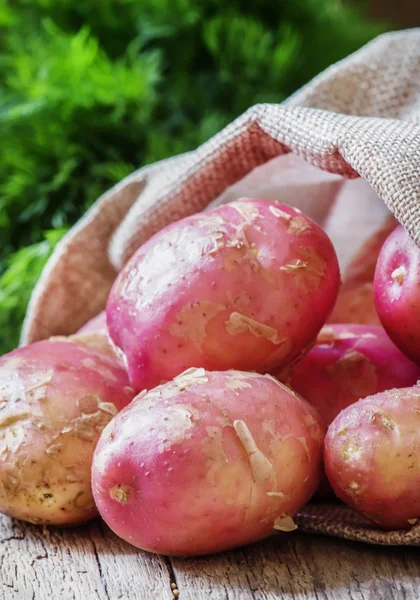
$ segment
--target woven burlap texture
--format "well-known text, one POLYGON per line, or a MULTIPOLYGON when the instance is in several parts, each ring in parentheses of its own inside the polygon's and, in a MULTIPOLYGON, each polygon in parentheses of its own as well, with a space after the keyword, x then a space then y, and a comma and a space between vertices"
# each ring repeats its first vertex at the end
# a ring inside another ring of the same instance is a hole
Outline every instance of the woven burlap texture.
MULTIPOLYGON (((350 57, 331 67, 284 103, 256 105, 195 151, 140 169, 102 196, 60 243, 45 268, 32 296, 23 329, 22 342, 28 343, 56 335, 72 333, 103 308, 110 288, 117 272, 140 245, 158 230, 173 221, 204 209, 234 183, 239 181, 257 167, 278 156, 291 152, 320 169, 349 178, 363 177, 384 201, 415 242, 420 244, 420 30, 414 29, 381 36, 350 57)), ((304 530, 373 543, 394 544, 420 544, 420 527, 415 527, 409 532, 386 532, 373 528, 345 507, 316 504, 306 508, 298 517, 299 527, 304 530)))

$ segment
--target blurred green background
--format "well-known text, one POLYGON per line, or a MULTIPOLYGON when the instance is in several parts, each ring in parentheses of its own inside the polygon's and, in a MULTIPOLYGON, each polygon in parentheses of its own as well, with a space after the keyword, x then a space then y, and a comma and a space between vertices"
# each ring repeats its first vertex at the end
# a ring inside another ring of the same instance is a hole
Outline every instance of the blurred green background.
POLYGON ((101 193, 141 165, 196 147, 256 102, 280 102, 334 61, 343 58, 389 27, 368 15, 369 6, 332 0, 161 0, 0 0, 0 354, 15 346, 31 290, 57 241, 101 193))

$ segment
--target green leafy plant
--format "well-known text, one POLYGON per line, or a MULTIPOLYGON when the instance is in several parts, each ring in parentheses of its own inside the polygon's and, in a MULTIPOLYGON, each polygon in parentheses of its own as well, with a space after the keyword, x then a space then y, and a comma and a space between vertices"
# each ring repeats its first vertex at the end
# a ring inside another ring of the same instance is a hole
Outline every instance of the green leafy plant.
POLYGON ((5 337, 2 337, 1 343, 6 350, 15 346, 18 341, 20 325, 24 318, 27 305, 33 288, 40 275, 45 263, 50 256, 55 246, 65 233, 67 229, 63 228, 46 232, 42 241, 21 249, 14 253, 7 263, 8 267, 0 277, 0 329, 5 337))
POLYGON ((101 193, 140 165, 195 148, 256 102, 280 102, 328 65, 360 47, 383 30, 383 26, 368 20, 361 11, 335 0, 282 0, 278 2, 231 0, 227 3, 222 0, 92 0, 86 3, 67 0, 0 0, 0 129, 3 137, 0 146, 0 265, 0 353, 15 346, 30 292, 63 227, 71 226, 101 193))

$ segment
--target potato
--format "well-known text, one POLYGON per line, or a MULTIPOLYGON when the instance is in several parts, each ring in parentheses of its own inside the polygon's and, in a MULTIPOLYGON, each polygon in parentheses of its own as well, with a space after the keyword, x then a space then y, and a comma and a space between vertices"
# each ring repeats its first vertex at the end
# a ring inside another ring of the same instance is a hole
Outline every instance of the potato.
MULTIPOLYGON (((109 338, 106 320, 106 312, 104 310, 90 320, 74 334, 68 337, 70 340, 95 349, 95 350, 102 351, 120 361, 121 357, 118 355, 117 350, 113 345, 109 338)), ((53 339, 64 339, 62 337, 53 339)))
POLYGON ((380 325, 380 321, 375 307, 373 282, 365 282, 346 285, 344 284, 339 293, 336 304, 330 318, 328 319, 328 323, 334 324, 349 323, 372 325, 380 325))
POLYGON ((70 340, 106 353, 120 361, 121 357, 118 355, 117 350, 110 342, 106 320, 106 312, 104 310, 86 323, 77 333, 67 337, 70 340))
POLYGON ((57 336, 49 339, 53 340, 70 341, 94 350, 94 351, 106 354, 115 360, 120 363, 121 367, 125 370, 122 361, 113 345, 111 344, 107 334, 103 333, 77 333, 69 336, 57 336))
POLYGON ((401 351, 414 361, 420 365, 420 250, 411 240, 400 225, 388 238, 384 244, 378 259, 374 280, 376 308, 381 322, 388 334, 401 351))
POLYGON ((85 334, 107 334, 106 314, 105 310, 97 315, 91 319, 80 329, 78 333, 85 334))
POLYGON ((289 385, 317 408, 327 426, 346 407, 364 397, 393 388, 407 387, 416 384, 420 377, 420 368, 403 355, 386 334, 382 327, 351 324, 327 325, 321 330, 315 345, 301 361, 279 374, 280 380, 289 385))
POLYGON ((113 416, 131 400, 134 394, 124 370, 115 360, 106 355, 70 341, 52 340, 39 342, 16 350, 0 358, 0 512, 34 523, 59 525, 80 523, 93 517, 96 513, 90 487, 92 455, 100 433, 113 416))
POLYGON ((375 273, 377 260, 383 245, 389 236, 395 229, 398 225, 398 223, 393 215, 389 215, 381 228, 365 242, 358 252, 354 256, 345 271, 344 278, 345 283, 349 283, 354 284, 358 283, 373 282, 375 273))
POLYGON ((412 387, 385 391, 361 400, 342 411, 329 427, 325 442, 325 469, 330 482, 337 496, 357 511, 384 528, 395 529, 409 529, 420 517, 420 449, 419 442, 420 420, 420 387, 412 387))
POLYGON ((202 367, 212 370, 236 369, 265 371, 275 366, 289 363, 312 343, 333 308, 339 285, 339 270, 334 248, 323 230, 296 209, 270 201, 245 199, 176 222, 155 235, 139 249, 119 275, 111 291, 107 306, 107 320, 111 339, 124 355, 131 382, 136 389, 150 388, 170 379, 190 367, 202 367))
POLYGON ((170 382, 139 396, 104 429, 95 452, 92 470, 92 489, 97 506, 102 516, 115 533, 137 547, 165 555, 200 555, 216 552, 258 540, 278 530, 290 531, 296 528, 292 517, 309 499, 319 483, 324 430, 316 410, 306 402, 270 376, 235 371, 207 372, 201 368, 187 371, 170 382))
POLYGON ((353 323, 373 325, 379 325, 380 321, 375 308, 374 291, 373 283, 377 259, 383 244, 389 235, 397 225, 397 221, 391 215, 386 221, 381 229, 365 243, 357 254, 352 259, 343 276, 343 284, 340 290, 335 307, 328 321, 330 323, 353 323))

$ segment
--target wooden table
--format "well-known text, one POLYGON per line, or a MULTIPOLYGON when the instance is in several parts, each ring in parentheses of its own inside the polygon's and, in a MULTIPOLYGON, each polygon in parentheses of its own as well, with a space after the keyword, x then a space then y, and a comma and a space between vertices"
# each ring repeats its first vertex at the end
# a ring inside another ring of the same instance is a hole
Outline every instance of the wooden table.
POLYGON ((48 530, 0 517, 0 600, 173 600, 179 590, 179 600, 273 600, 277 599, 354 600, 420 600, 420 548, 375 547, 335 539, 296 533, 284 534, 245 548, 215 556, 195 559, 168 559, 137 550, 116 537, 103 523, 97 521, 81 528, 62 530, 52 529, 48 530))

